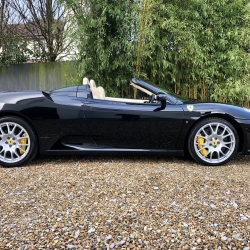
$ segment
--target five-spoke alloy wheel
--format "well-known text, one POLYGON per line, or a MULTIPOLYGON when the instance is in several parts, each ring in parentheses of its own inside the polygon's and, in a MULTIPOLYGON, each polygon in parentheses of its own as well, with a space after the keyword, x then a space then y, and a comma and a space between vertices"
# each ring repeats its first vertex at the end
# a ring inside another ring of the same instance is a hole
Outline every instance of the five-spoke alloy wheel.
POLYGON ((16 117, 4 117, 0 119, 0 165, 5 166, 18 166, 28 162, 34 158, 37 152, 37 141, 36 136, 33 130, 28 123, 24 120, 20 118, 16 117))
POLYGON ((193 129, 188 139, 188 145, 189 151, 192 157, 197 161, 205 165, 216 166, 224 164, 230 160, 236 153, 238 148, 238 135, 235 129, 232 124, 225 120, 220 118, 207 118, 198 123, 193 129))

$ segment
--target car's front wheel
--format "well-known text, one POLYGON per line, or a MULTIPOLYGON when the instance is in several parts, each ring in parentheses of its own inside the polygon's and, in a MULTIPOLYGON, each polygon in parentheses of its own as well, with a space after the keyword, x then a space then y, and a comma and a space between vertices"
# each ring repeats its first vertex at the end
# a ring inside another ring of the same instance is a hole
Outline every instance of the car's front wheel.
POLYGON ((38 146, 37 145, 37 139, 33 129, 26 121, 21 118, 17 117, 13 117, 9 116, 10 117, 4 117, 0 118, 0 165, 8 167, 19 166, 24 164, 33 159, 36 155, 38 146))
POLYGON ((191 155, 196 161, 202 164, 212 166, 216 166, 225 164, 227 162, 237 153, 239 141, 237 132, 231 123, 223 119, 213 117, 215 118, 208 118, 201 121, 193 128, 188 139, 188 148, 191 155))

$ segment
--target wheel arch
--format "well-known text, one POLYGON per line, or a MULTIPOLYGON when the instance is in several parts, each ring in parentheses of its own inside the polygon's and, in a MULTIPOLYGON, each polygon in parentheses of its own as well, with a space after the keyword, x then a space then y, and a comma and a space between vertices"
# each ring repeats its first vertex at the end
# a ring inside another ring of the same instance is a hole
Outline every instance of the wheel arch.
POLYGON ((236 130, 238 134, 239 144, 238 152, 242 152, 244 147, 244 143, 243 132, 240 126, 234 118, 226 114, 214 113, 215 114, 210 114, 203 117, 202 117, 196 121, 195 122, 189 129, 189 130, 185 138, 185 151, 187 151, 187 149, 188 139, 192 130, 197 123, 207 118, 220 118, 225 120, 232 124, 232 125, 236 130))

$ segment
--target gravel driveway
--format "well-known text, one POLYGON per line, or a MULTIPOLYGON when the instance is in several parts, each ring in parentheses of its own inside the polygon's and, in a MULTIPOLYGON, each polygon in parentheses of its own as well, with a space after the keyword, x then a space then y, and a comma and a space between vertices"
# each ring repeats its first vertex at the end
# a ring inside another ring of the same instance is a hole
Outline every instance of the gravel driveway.
POLYGON ((109 249, 239 249, 250 250, 250 156, 238 156, 228 164, 222 167, 205 167, 183 158, 170 158, 163 156, 86 156, 84 157, 48 157, 38 158, 25 167, 15 168, 0 168, 0 249, 109 249))

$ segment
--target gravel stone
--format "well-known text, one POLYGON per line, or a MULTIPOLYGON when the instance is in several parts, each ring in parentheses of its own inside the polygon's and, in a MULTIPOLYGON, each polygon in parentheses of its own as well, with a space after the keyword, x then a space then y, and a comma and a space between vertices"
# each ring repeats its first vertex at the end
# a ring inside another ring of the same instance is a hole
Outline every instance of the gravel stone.
POLYGON ((243 241, 243 239, 238 235, 232 235, 232 239, 233 238, 239 241, 243 241))
POLYGON ((77 238, 80 234, 80 230, 77 230, 75 233, 75 238, 77 238))
POLYGON ((227 237, 226 236, 222 236, 221 239, 221 240, 226 241, 227 239, 227 237))
POLYGON ((132 234, 131 233, 129 237, 131 238, 129 239, 134 239, 136 237, 132 234))
POLYGON ((240 214, 241 220, 248 220, 248 217, 244 216, 246 215, 240 214))
MULTIPOLYGON (((90 234, 95 232, 96 230, 93 228, 92 228, 88 230, 88 234, 89 232, 90 234)), ((79 230, 78 229, 78 231, 79 231, 79 230)))
POLYGON ((179 249, 213 250, 212 249, 250 250, 250 156, 236 156, 234 160, 221 167, 212 167, 202 166, 191 160, 181 157, 126 155, 93 156, 88 155, 79 157, 41 157, 34 160, 27 166, 14 168, 0 168, 0 250, 67 249, 103 250, 110 249, 126 250, 133 249, 179 249))
POLYGON ((111 248, 111 249, 115 247, 115 244, 113 243, 111 244, 110 245, 109 247, 111 248))
POLYGON ((195 241, 198 243, 201 243, 201 238, 199 238, 195 241))
POLYGON ((107 242, 108 241, 112 239, 112 235, 108 235, 106 238, 107 242))

